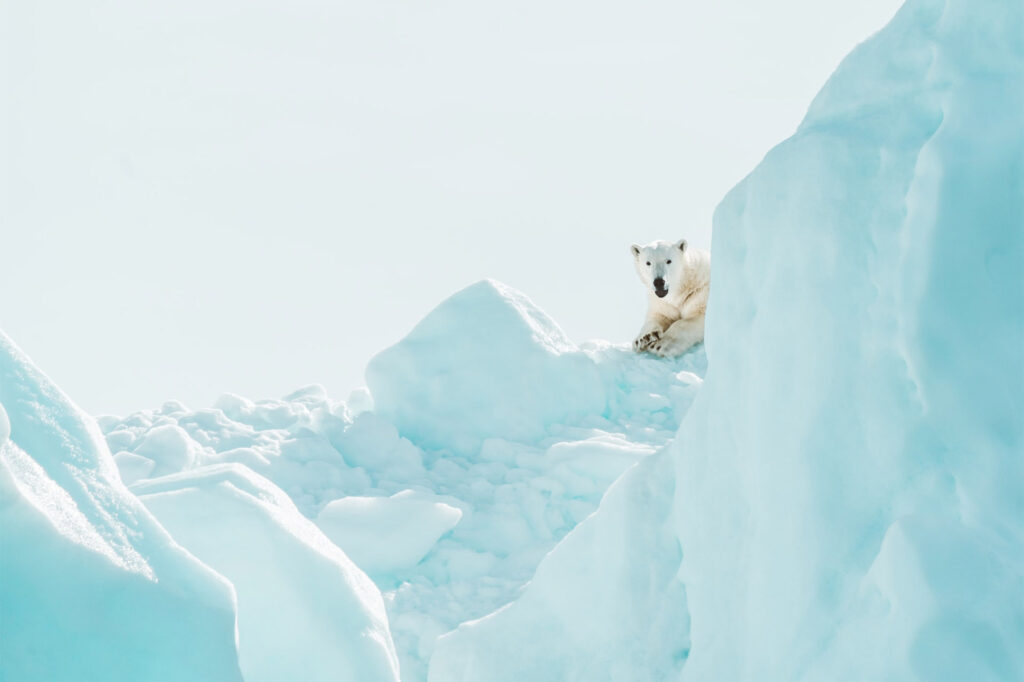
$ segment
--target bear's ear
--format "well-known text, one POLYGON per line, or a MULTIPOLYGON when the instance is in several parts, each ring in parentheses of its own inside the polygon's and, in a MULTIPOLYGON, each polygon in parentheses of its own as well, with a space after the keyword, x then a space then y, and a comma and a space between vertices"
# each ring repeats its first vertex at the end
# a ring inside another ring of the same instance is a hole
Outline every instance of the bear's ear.
POLYGON ((632 253, 634 257, 638 257, 640 253, 640 249, 641 247, 635 244, 632 244, 630 248, 632 253))
POLYGON ((685 252, 685 251, 687 247, 687 242, 684 238, 677 243, 677 248, 681 251, 685 252))

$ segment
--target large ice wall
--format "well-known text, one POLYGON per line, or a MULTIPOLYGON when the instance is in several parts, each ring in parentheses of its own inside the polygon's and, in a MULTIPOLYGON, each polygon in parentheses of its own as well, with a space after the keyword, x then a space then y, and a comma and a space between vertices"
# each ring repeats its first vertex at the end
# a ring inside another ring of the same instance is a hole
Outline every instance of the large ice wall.
POLYGON ((0 680, 15 682, 116 682, 218 680, 242 680, 236 657, 234 593, 230 584, 176 544, 155 519, 123 485, 106 444, 95 423, 51 383, 8 338, 0 332, 0 680))
POLYGON ((885 29, 852 52, 818 95, 796 134, 776 148, 718 207, 714 228, 715 281, 710 305, 708 378, 674 445, 678 462, 677 519, 684 557, 681 574, 690 603, 692 649, 683 680, 1024 680, 1024 204, 1024 4, 1017 0, 909 0, 885 29))

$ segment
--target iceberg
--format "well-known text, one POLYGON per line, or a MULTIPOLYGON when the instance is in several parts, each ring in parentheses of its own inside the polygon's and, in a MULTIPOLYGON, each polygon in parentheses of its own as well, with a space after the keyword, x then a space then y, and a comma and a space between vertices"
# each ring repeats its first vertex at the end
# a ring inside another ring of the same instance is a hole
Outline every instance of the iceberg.
POLYGON ((36 368, 5 334, 0 333, 0 613, 0 679, 15 681, 127 682, 211 679, 241 680, 235 641, 235 597, 232 585, 180 547, 121 481, 107 446, 94 420, 82 412, 36 368))

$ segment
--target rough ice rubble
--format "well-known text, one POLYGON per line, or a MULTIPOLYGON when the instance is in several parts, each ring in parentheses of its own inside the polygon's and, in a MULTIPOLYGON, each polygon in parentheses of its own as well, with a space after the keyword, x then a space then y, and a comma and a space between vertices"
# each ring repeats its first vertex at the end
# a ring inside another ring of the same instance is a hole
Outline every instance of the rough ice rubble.
MULTIPOLYGON (((373 361, 372 401, 362 394, 348 404, 331 402, 320 388, 305 389, 278 401, 254 401, 227 395, 212 409, 189 410, 177 403, 122 419, 101 418, 108 441, 134 478, 146 468, 139 461, 155 433, 187 433, 187 442, 161 435, 175 450, 170 456, 158 455, 161 467, 171 460, 186 463, 186 474, 197 476, 213 465, 245 465, 276 484, 383 588, 404 680, 423 680, 436 638, 465 621, 484 616, 512 600, 533 575, 539 561, 567 532, 594 511, 608 486, 629 467, 668 442, 699 386, 705 365, 702 348, 672 362, 632 354, 630 350, 598 342, 578 347, 524 296, 497 283, 481 281, 441 304, 405 339, 373 361), (467 424, 467 417, 489 419, 482 407, 498 410, 512 396, 522 402, 514 420, 496 416, 484 426, 467 424), (563 402, 528 403, 532 394, 559 397, 563 402), (416 523, 391 523, 401 514, 417 514, 416 523), (422 422, 435 425, 429 433, 419 431, 422 422), (369 542, 375 532, 388 542, 369 542), (468 364, 459 369, 456 355, 468 364)), ((243 670, 245 653, 245 596, 240 588, 243 670)), ((141 492, 162 480, 139 478, 134 487, 141 492)))
MULTIPOLYGON (((726 197, 716 213, 714 232, 715 284, 709 309, 707 344, 713 365, 670 450, 675 466, 674 509, 666 523, 681 544, 683 560, 648 549, 632 553, 623 538, 579 539, 599 524, 616 527, 650 503, 607 496, 600 509, 550 553, 517 603, 443 637, 430 666, 430 682, 540 680, 665 680, 664 657, 629 657, 655 629, 642 620, 658 617, 648 580, 614 591, 599 556, 624 557, 623 573, 681 569, 660 597, 684 594, 668 617, 680 647, 686 643, 683 625, 689 621, 689 651, 681 680, 1018 680, 1024 677, 1024 298, 1024 9, 1017 1, 910 0, 888 27, 851 53, 816 98, 799 130, 726 197), (561 604, 583 580, 604 609, 561 604), (607 633, 617 633, 623 659, 608 653, 607 633), (623 620, 639 623, 633 633, 622 633, 623 620), (528 649, 533 656, 490 655, 528 649)), ((662 475, 635 469, 619 483, 644 475, 653 487, 662 475)))
POLYGON ((107 446, 91 418, 79 411, 4 334, 0 336, 0 568, 0 679, 20 682, 49 681, 241 680, 236 657, 234 595, 230 584, 178 546, 120 480, 107 446))
POLYGON ((674 486, 673 461, 666 450, 651 455, 621 476, 610 488, 599 509, 568 534, 542 561, 518 600, 480 620, 468 622, 440 639, 429 666, 429 680, 558 680, 564 682, 585 682, 593 680, 648 680, 652 682, 674 679, 685 662, 689 646, 686 593, 676 577, 682 553, 670 519, 674 486))

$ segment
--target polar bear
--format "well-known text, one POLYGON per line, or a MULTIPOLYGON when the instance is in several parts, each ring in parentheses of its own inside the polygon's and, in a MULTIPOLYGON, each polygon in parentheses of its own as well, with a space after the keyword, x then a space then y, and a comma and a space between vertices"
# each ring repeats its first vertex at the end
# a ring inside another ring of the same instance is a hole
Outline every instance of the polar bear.
POLYGON ((648 308, 644 324, 632 346, 637 353, 647 351, 663 357, 673 357, 679 355, 704 339, 705 314, 710 284, 710 252, 688 247, 685 239, 674 243, 659 241, 641 247, 635 244, 631 246, 636 271, 648 291, 648 308))

